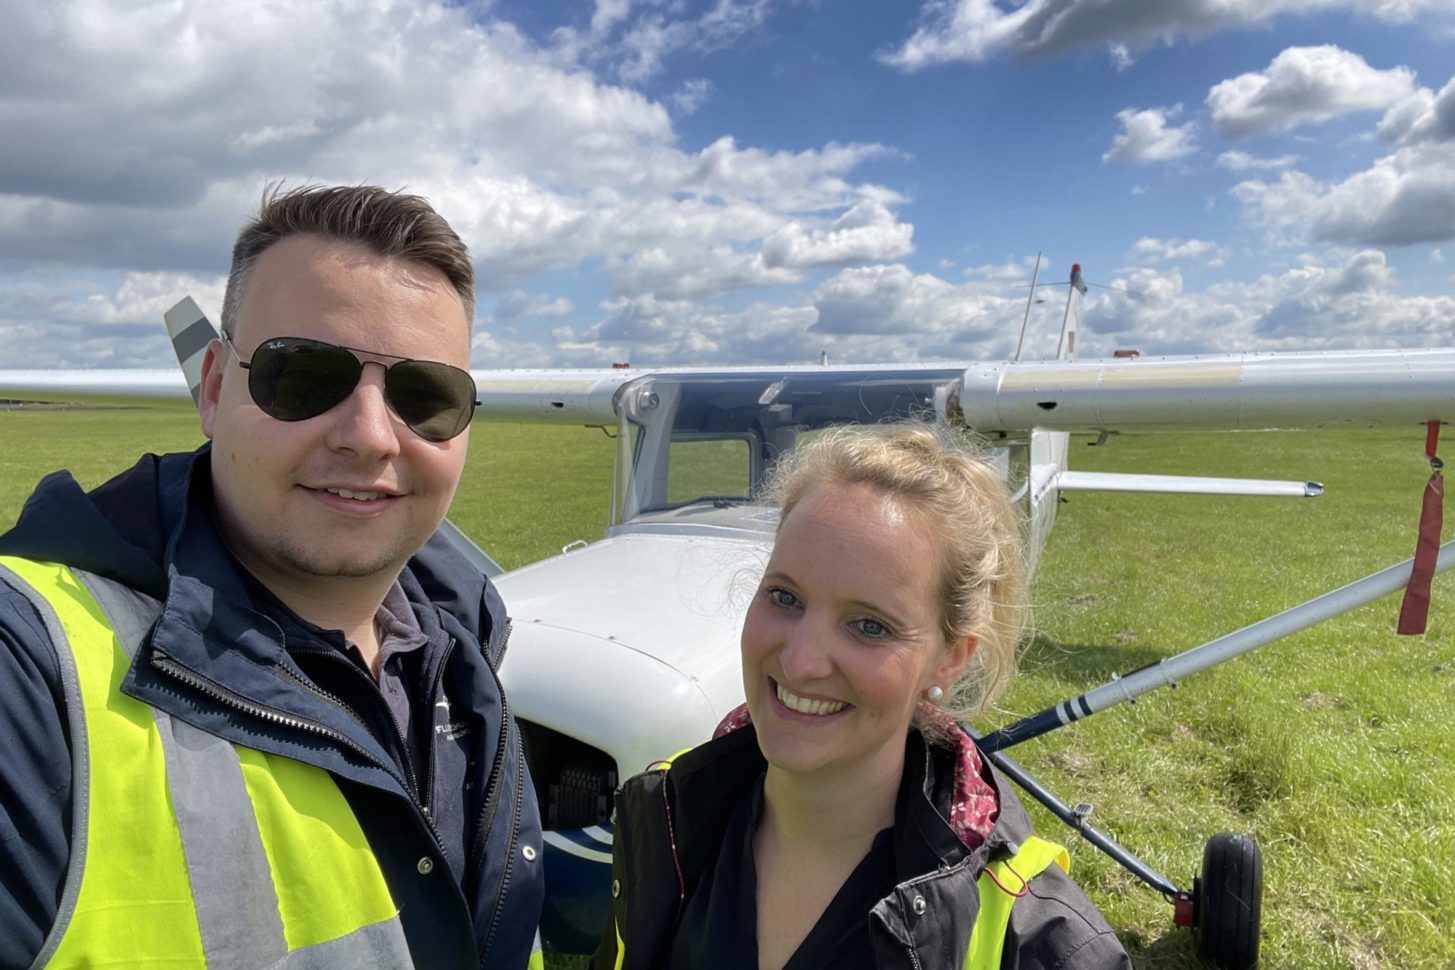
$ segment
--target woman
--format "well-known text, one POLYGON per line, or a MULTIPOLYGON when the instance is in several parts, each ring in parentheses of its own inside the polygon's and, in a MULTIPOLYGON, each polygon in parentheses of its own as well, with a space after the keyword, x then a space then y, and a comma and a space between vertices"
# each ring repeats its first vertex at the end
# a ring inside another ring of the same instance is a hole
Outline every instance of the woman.
POLYGON ((1065 851, 1037 837, 1004 777, 983 762, 956 722, 990 703, 1012 673, 1024 612, 1023 552, 1016 519, 998 477, 946 432, 921 424, 831 430, 795 452, 773 472, 767 491, 783 509, 774 549, 746 617, 741 641, 746 704, 726 719, 713 740, 627 782, 617 799, 612 920, 594 963, 597 968, 984 968, 1099 968, 1131 965, 1103 918, 1065 874, 1065 851))

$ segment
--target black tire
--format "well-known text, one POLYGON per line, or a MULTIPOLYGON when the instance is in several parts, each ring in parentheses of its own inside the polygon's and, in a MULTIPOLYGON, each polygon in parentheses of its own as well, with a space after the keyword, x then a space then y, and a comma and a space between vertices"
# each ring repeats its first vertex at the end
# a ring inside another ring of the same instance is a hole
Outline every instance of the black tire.
POLYGON ((1195 929, 1199 955, 1228 970, 1248 970, 1257 964, 1261 915, 1261 853, 1256 843, 1249 837, 1234 833, 1218 833, 1209 840, 1205 849, 1201 876, 1196 889, 1197 916, 1195 929))

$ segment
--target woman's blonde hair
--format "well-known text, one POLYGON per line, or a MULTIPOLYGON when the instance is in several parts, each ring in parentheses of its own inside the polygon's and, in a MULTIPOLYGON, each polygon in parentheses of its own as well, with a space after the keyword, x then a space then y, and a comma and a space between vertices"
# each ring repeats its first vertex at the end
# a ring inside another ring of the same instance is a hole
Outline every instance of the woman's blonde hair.
POLYGON ((878 489, 924 516, 941 545, 940 588, 942 631, 947 641, 973 635, 978 643, 960 680, 940 704, 961 721, 987 709, 1014 674, 1017 648, 1027 621, 1024 547, 1018 519, 1001 479, 966 436, 939 425, 912 421, 887 425, 834 427, 795 448, 769 472, 761 489, 764 497, 782 506, 780 524, 806 495, 821 487, 864 484, 878 489))

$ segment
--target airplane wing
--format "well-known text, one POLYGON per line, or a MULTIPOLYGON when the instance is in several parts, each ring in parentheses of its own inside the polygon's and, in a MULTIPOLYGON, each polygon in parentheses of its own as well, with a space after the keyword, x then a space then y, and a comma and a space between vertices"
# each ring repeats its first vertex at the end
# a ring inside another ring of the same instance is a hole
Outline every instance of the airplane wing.
POLYGON ((0 370, 0 396, 9 400, 100 405, 193 406, 184 377, 174 368, 168 369, 108 369, 0 370))
POLYGON ((1455 349, 1247 354, 978 364, 966 369, 958 398, 952 404, 967 425, 985 431, 1012 431, 1033 428, 1073 432, 1214 429, 1272 430, 1342 424, 1393 425, 1455 420, 1455 349))
MULTIPOLYGON (((980 432, 1024 432, 1034 428, 1066 432, 1214 430, 1272 430, 1344 424, 1393 425, 1455 420, 1455 350, 1341 351, 973 363, 946 391, 944 415, 980 432)), ((753 368, 664 368, 613 370, 474 371, 483 413, 504 418, 609 425, 617 422, 616 396, 631 379, 654 374, 732 374, 773 370, 761 365, 753 368)), ((780 368, 783 374, 873 371, 876 365, 792 365, 780 368)), ((883 364, 885 373, 944 369, 945 363, 911 364, 883 364)))
MULTIPOLYGON (((728 375, 772 370, 783 374, 884 371, 887 375, 964 368, 961 378, 949 382, 935 404, 942 416, 981 432, 1237 429, 1282 429, 1340 424, 1393 425, 1455 420, 1455 349, 1201 355, 1122 359, 910 364, 704 368, 475 370, 481 414, 506 419, 609 426, 618 423, 618 396, 631 380, 653 374, 728 375)), ((165 318, 186 377, 174 370, 0 370, 0 397, 28 400, 170 405, 187 403, 199 383, 202 352, 215 334, 213 325, 189 297, 168 311, 165 318)))

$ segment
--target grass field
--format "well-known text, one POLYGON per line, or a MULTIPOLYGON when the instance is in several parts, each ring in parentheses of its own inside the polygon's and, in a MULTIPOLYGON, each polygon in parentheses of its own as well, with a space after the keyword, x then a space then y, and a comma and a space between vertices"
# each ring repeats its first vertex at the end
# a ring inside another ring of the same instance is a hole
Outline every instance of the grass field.
MULTIPOLYGON (((1263 846, 1265 869, 1263 963, 1272 968, 1455 967, 1455 887, 1446 870, 1455 846, 1455 584, 1438 578, 1428 635, 1403 639, 1392 634, 1399 601, 1394 596, 1197 676, 1175 691, 1160 692, 1015 749, 1013 754, 1067 800, 1095 803, 1095 821, 1175 881, 1189 884, 1207 837, 1217 831, 1250 832, 1263 846)), ((1085 469, 1320 479, 1329 493, 1316 500, 1074 494, 1064 506, 1037 579, 1037 635, 1024 654, 1022 674, 985 730, 1278 611, 1409 556, 1426 469, 1421 429, 1275 434, 1213 434, 1116 437, 1099 449, 1072 441, 1072 466, 1085 469)), ((452 516, 507 567, 521 565, 579 538, 597 538, 607 522, 612 445, 599 430, 481 423, 474 429, 469 469, 452 516)), ((54 468, 69 466, 88 487, 127 465, 140 451, 185 448, 200 440, 194 418, 180 412, 116 411, 0 412, 0 526, 8 527, 36 479, 54 468)), ((1198 967, 1188 934, 1172 929, 1170 906, 1053 821, 1041 818, 1042 829, 1069 842, 1074 872, 1124 939, 1140 968, 1198 967)))

